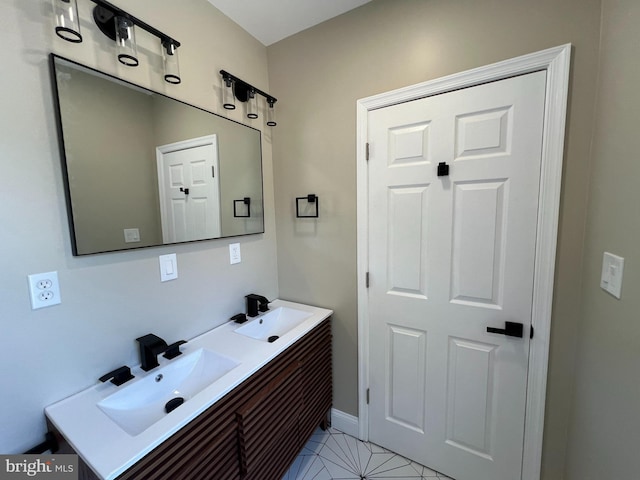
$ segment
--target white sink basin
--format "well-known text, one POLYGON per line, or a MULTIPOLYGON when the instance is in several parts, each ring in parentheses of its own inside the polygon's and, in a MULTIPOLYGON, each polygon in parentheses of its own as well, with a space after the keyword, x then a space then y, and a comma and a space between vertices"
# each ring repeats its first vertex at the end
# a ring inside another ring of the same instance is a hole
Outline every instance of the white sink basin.
POLYGON ((132 436, 138 435, 159 420, 167 415, 165 407, 168 401, 180 397, 187 401, 208 386, 241 364, 236 360, 207 349, 202 348, 194 352, 173 360, 160 368, 154 369, 145 377, 127 386, 122 387, 116 392, 100 401, 97 405, 102 411, 125 431, 132 436))
POLYGON ((312 315, 312 313, 288 307, 279 307, 266 313, 244 325, 236 329, 235 332, 242 335, 267 342, 270 338, 282 336, 300 324, 312 315))

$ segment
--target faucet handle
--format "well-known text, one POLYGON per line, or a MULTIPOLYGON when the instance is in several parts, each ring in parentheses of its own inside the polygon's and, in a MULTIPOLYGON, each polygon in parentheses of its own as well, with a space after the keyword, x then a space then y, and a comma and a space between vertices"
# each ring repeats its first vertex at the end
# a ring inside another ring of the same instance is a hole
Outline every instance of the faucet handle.
POLYGON ((268 306, 270 302, 269 301, 266 297, 260 297, 259 302, 258 308, 260 312, 265 312, 269 310, 269 306, 268 306))
POLYGON ((246 322, 247 321, 246 314, 242 313, 240 313, 231 317, 230 320, 232 320, 236 323, 241 324, 246 322))
POLYGON ((180 340, 172 344, 167 347, 163 356, 168 359, 172 359, 182 354, 182 353, 179 349, 180 345, 187 343, 188 342, 184 340, 180 340))
POLYGON ((105 382, 109 379, 114 385, 119 386, 135 377, 130 373, 130 368, 127 366, 123 366, 106 374, 99 378, 99 382, 105 382))

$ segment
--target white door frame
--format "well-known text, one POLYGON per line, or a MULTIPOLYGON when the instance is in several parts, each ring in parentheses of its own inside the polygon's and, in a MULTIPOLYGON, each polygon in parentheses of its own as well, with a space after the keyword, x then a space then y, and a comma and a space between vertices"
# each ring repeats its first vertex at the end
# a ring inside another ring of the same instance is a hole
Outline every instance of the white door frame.
POLYGON ((530 350, 525 421, 522 480, 539 480, 541 464, 549 346, 562 170, 570 65, 571 43, 561 46, 369 97, 357 101, 357 246, 358 306, 359 437, 364 440, 368 439, 369 412, 366 397, 369 375, 369 327, 368 294, 365 284, 368 267, 368 180, 366 154, 366 146, 368 135, 368 112, 396 104, 532 72, 544 70, 547 74, 540 187, 538 212, 532 317, 535 334, 530 343, 530 350))

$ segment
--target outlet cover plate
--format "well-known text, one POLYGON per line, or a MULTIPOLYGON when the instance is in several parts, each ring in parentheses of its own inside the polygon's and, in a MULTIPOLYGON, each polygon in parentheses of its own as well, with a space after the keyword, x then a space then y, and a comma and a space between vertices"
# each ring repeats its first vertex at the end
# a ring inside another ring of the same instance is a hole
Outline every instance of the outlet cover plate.
POLYGON ((33 310, 60 304, 61 302, 61 298, 57 271, 28 275, 28 281, 29 281, 31 305, 33 310))

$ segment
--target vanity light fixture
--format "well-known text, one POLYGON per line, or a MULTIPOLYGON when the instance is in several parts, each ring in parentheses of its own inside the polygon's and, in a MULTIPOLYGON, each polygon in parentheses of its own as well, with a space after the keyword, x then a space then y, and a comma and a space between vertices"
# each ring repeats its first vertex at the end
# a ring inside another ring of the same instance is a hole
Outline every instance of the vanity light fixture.
POLYGON ((224 83, 223 90, 223 107, 228 110, 234 110, 236 107, 235 103, 234 86, 234 81, 231 77, 227 77, 223 79, 224 83))
MULTIPOLYGON (((118 59, 122 64, 134 67, 139 65, 135 35, 136 26, 159 38, 163 56, 165 73, 164 78, 168 83, 177 84, 181 82, 177 52, 180 43, 176 40, 163 33, 127 12, 104 0, 90 0, 97 5, 93 10, 93 18, 100 31, 108 37, 116 42, 118 59)), ((58 36, 68 41, 76 43, 82 42, 78 17, 76 0, 52 0, 56 24, 55 30, 58 36)))
POLYGON ((181 83, 177 51, 177 47, 173 40, 162 40, 161 43, 163 50, 164 72, 165 70, 164 80, 169 83, 176 84, 181 83))
POLYGON ((258 107, 255 89, 251 88, 248 93, 247 108, 247 117, 251 119, 258 119, 258 107))
POLYGON ((275 108, 276 98, 229 73, 224 70, 219 70, 223 80, 223 108, 230 110, 235 109, 235 98, 239 101, 247 104, 247 117, 253 119, 258 118, 258 109, 257 96, 260 95, 265 98, 267 105, 267 126, 276 126, 275 115, 275 108))
POLYGON ((139 61, 137 57, 137 46, 135 38, 135 26, 132 20, 123 16, 115 16, 116 43, 119 62, 124 65, 134 67, 139 65, 139 61))
POLYGON ((55 33, 61 38, 73 43, 82 43, 82 36, 80 32, 80 26, 78 17, 77 0, 52 0, 53 10, 56 22, 55 33))
POLYGON ((266 125, 272 127, 277 125, 275 114, 274 99, 267 99, 267 111, 266 115, 267 119, 266 125))

